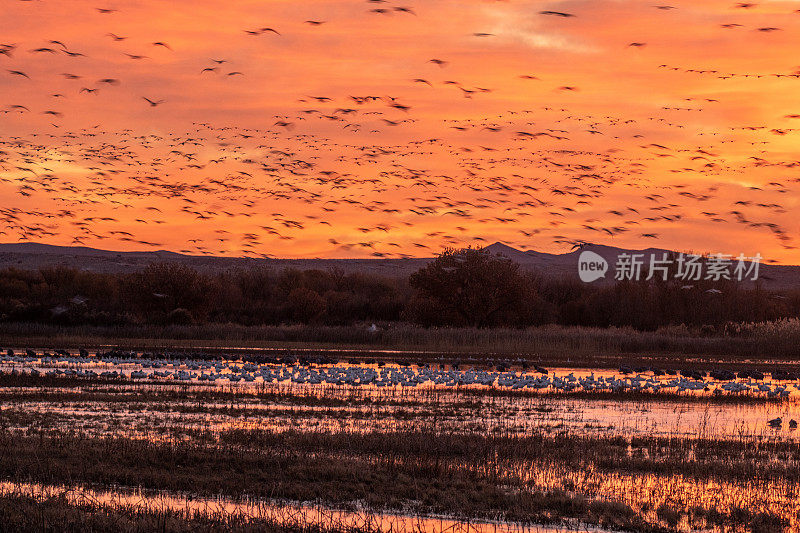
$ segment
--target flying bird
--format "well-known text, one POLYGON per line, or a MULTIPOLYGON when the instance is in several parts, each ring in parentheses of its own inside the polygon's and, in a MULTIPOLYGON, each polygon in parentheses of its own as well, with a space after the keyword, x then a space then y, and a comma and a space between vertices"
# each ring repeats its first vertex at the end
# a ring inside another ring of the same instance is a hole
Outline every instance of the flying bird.
POLYGON ((165 100, 161 100, 155 101, 150 99, 146 97, 141 97, 152 107, 156 107, 161 104, 165 103, 165 100))
POLYGON ((273 28, 269 27, 266 27, 255 30, 244 30, 244 32, 250 35, 255 36, 261 35, 265 33, 269 32, 273 33, 277 35, 281 35, 278 31, 273 28))
POLYGON ((564 12, 546 10, 544 11, 540 11, 539 14, 544 15, 555 16, 564 18, 575 17, 576 15, 570 13, 564 12))

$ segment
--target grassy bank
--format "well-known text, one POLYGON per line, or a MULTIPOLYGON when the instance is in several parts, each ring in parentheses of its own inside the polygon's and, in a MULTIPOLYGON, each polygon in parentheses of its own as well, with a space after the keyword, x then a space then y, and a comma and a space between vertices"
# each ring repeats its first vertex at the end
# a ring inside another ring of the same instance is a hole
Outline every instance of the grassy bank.
POLYGON ((0 323, 0 343, 2 347, 74 349, 81 347, 92 349, 116 347, 123 349, 150 350, 194 350, 235 352, 234 348, 244 350, 267 349, 288 350, 344 350, 343 356, 374 350, 424 351, 428 354, 411 354, 415 358, 456 357, 507 358, 521 357, 551 364, 581 364, 592 365, 617 364, 620 360, 649 358, 656 363, 666 361, 678 362, 698 357, 734 359, 769 358, 798 359, 797 347, 800 343, 800 320, 787 320, 772 323, 741 325, 713 331, 695 331, 682 327, 665 328, 651 332, 622 328, 599 328, 548 326, 522 329, 428 328, 402 324, 389 324, 372 333, 365 327, 343 326, 241 326, 229 324, 178 326, 70 327, 23 323, 0 323))

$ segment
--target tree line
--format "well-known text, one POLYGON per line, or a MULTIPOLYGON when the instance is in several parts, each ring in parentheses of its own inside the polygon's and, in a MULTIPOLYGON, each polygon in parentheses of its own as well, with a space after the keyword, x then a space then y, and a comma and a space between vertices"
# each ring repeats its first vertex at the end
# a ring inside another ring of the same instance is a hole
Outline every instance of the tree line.
POLYGON ((338 269, 320 270, 275 269, 260 267, 207 274, 180 263, 154 263, 134 273, 96 273, 64 267, 50 267, 33 270, 13 268, 0 269, 0 322, 33 322, 66 325, 123 325, 232 323, 251 326, 293 323, 343 325, 371 322, 408 322, 428 326, 520 327, 548 324, 631 327, 647 331, 670 325, 712 326, 733 322, 753 322, 800 316, 800 291, 767 291, 757 285, 747 289, 731 281, 698 281, 689 287, 675 280, 625 281, 607 285, 586 284, 574 279, 555 279, 536 272, 522 270, 517 263, 481 249, 445 250, 439 257, 407 278, 384 277, 365 273, 345 273, 338 269))

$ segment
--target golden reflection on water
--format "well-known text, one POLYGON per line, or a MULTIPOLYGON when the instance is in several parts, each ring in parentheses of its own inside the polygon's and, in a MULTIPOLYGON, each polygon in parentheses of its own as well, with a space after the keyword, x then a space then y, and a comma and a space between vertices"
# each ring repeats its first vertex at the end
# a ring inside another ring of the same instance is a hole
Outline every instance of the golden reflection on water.
POLYGON ((215 432, 227 429, 259 429, 273 431, 313 429, 318 430, 379 431, 427 428, 440 431, 525 435, 534 432, 632 436, 686 436, 704 438, 754 438, 796 440, 800 433, 788 426, 791 419, 800 420, 800 400, 793 397, 779 401, 745 400, 738 402, 714 403, 690 398, 659 401, 657 397, 650 399, 594 399, 565 395, 492 395, 469 389, 360 388, 295 384, 258 384, 245 389, 235 386, 121 383, 117 384, 95 384, 77 389, 59 388, 47 389, 45 396, 40 388, 0 389, 5 398, 2 416, 11 427, 21 428, 33 424, 57 425, 82 428, 93 433, 108 432, 132 436, 140 427, 167 428, 174 426, 215 432), (780 416, 785 422, 778 428, 769 428, 767 421, 780 416), (197 400, 175 398, 169 393, 198 394, 197 400), (106 394, 102 400, 92 400, 91 394, 106 394))
MULTIPOLYGON (((730 515, 738 513, 743 510, 753 513, 768 513, 785 518, 789 523, 789 531, 797 531, 799 526, 800 501, 796 484, 780 480, 751 480, 740 483, 727 482, 712 478, 699 479, 678 474, 668 475, 659 475, 648 473, 628 473, 597 470, 590 465, 578 470, 550 463, 531 463, 513 465, 514 475, 520 475, 527 487, 539 490, 563 490, 569 493, 577 489, 579 494, 590 494, 596 497, 622 502, 639 512, 640 516, 651 522, 658 522, 657 511, 662 506, 677 510, 704 509, 730 515)), ((681 529, 689 531, 703 528, 718 531, 702 521, 690 524, 687 512, 681 518, 681 529)))

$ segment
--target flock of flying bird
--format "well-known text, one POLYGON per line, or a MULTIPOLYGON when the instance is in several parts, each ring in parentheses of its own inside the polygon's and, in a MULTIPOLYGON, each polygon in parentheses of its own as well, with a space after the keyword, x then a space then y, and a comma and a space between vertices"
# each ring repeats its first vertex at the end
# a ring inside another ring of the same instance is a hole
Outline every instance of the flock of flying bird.
MULTIPOLYGON (((666 232, 689 229, 764 232, 785 250, 795 249, 794 229, 786 223, 800 184, 800 161, 769 150, 771 142, 797 131, 784 125, 800 115, 787 111, 780 124, 737 124, 724 128, 694 128, 693 116, 713 113, 725 95, 682 95, 678 103, 659 104, 643 114, 593 113, 569 104, 569 95, 586 92, 574 83, 551 83, 546 90, 551 103, 523 106, 497 112, 436 117, 416 112, 419 89, 443 91, 464 104, 492 98, 496 90, 484 83, 466 83, 450 78, 448 71, 455 60, 441 53, 416 65, 427 74, 414 78, 386 80, 388 86, 406 85, 400 93, 357 89, 331 95, 304 91, 262 127, 222 126, 198 116, 187 128, 119 129, 97 124, 80 124, 80 116, 70 116, 71 101, 126 91, 126 79, 88 67, 89 55, 56 35, 26 43, 0 43, 0 77, 17 99, 1 102, 0 120, 29 121, 32 133, 0 136, 0 189, 7 195, 0 209, 1 239, 8 241, 38 241, 112 248, 120 242, 131 248, 172 248, 185 253, 269 256, 275 249, 336 250, 377 257, 428 255, 443 246, 461 246, 501 240, 519 247, 569 246, 618 238, 637 243, 662 238, 666 232), (47 78, 49 107, 37 107, 22 96, 38 77, 26 66, 56 61, 74 61, 74 68, 47 78), (748 157, 725 157, 726 148, 747 149, 748 157), (171 227, 185 237, 183 246, 170 239, 171 227)), ((94 8, 105 24, 98 31, 112 52, 140 65, 157 54, 178 55, 181 48, 155 38, 136 52, 124 49, 130 39, 113 27, 123 10, 94 8)), ((800 71, 753 73, 652 64, 653 75, 697 75, 720 79, 779 80, 788 84, 800 80, 800 71)), ((198 87, 212 76, 247 80, 248 72, 233 58, 215 57, 185 75, 197 80, 198 87)), ((364 16, 423 18, 424 9, 368 0, 364 16)), ((158 122, 159 111, 177 102, 158 95, 157 83, 145 94, 129 95, 158 122)), ((283 40, 287 32, 274 25, 244 27, 237 39, 283 40)), ((562 25, 583 16, 578 12, 541 9, 535 15, 562 25)), ((551 81, 544 74, 519 73, 515 82, 531 88, 551 81)), ((298 20, 312 33, 335 22, 324 20, 298 20)), ((486 43, 499 34, 476 30, 468 37, 486 43)), ((643 49, 652 43, 640 40, 619 43, 621 48, 643 49)), ((779 27, 757 26, 751 30, 770 35, 782 31, 779 27)), ((734 11, 754 11, 758 4, 733 4, 734 11)), ((741 24, 722 24, 719 31, 748 29, 741 24)), ((655 14, 676 10, 677 6, 655 5, 655 14)))

